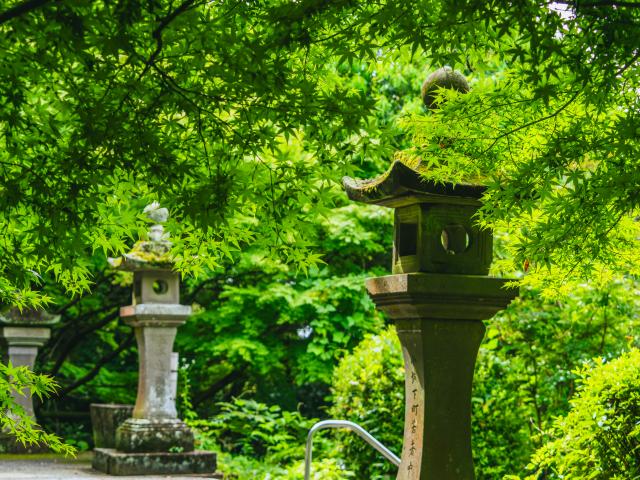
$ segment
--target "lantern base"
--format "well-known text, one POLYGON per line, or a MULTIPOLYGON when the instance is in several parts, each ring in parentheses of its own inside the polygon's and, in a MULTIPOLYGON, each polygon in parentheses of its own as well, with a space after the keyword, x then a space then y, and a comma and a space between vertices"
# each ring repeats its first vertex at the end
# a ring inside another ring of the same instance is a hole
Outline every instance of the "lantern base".
POLYGON ((118 451, 129 453, 152 452, 191 452, 194 448, 194 436, 190 428, 182 421, 178 419, 151 420, 147 419, 129 418, 116 430, 116 447, 118 451))
POLYGON ((95 448, 92 467, 96 470, 115 476, 188 474, 214 474, 217 464, 216 453, 204 451, 196 451, 176 453, 161 452, 145 453, 129 453, 119 452, 113 449, 95 448))

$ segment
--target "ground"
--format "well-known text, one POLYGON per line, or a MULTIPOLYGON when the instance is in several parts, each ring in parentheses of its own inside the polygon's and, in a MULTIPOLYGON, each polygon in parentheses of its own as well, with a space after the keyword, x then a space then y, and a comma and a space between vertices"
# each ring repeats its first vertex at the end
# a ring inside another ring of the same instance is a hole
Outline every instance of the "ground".
POLYGON ((72 479, 85 480, 135 480, 158 480, 163 479, 182 480, 205 479, 217 479, 222 478, 213 475, 167 476, 156 476, 132 477, 128 476, 116 477, 100 473, 91 468, 91 453, 82 453, 75 459, 67 459, 53 454, 33 455, 0 455, 0 480, 67 480, 72 479))

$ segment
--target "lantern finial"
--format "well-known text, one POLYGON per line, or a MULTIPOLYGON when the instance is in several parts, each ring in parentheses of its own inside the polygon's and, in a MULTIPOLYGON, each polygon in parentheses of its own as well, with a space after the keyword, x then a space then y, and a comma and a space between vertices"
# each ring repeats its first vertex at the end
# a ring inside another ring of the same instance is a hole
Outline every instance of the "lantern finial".
POLYGON ((454 70, 449 66, 445 66, 430 74, 424 82, 421 89, 421 96, 424 103, 427 108, 432 109, 438 108, 439 104, 437 100, 438 90, 441 88, 457 90, 462 93, 467 93, 470 89, 469 85, 465 77, 461 72, 454 70))

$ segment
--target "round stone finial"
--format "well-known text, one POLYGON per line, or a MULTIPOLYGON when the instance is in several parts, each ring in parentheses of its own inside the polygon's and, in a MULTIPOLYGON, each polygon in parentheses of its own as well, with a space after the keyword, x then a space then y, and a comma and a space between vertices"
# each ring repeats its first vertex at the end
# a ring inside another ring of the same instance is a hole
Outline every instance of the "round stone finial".
POLYGON ((437 92, 439 88, 453 89, 466 94, 470 88, 465 76, 459 71, 454 71, 450 66, 445 66, 430 74, 424 82, 421 89, 421 96, 424 103, 430 110, 438 107, 437 96, 437 92))
POLYGON ((143 211, 150 219, 159 224, 167 221, 169 216, 169 212, 167 208, 161 208, 158 202, 155 201, 148 205, 147 205, 143 211))

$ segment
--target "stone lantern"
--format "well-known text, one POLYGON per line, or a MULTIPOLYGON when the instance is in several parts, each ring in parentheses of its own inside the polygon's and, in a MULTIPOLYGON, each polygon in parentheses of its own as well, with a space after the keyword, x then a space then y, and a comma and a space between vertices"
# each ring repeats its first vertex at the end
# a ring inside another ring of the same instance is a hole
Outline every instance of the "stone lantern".
POLYGON ((111 261, 112 265, 121 270, 133 272, 134 276, 131 305, 122 307, 120 313, 125 323, 134 328, 138 346, 139 362, 139 373, 137 397, 132 416, 117 428, 114 448, 95 448, 93 467, 110 474, 121 475, 213 473, 216 467, 216 456, 213 452, 194 451, 194 438, 191 430, 177 415, 175 400, 176 392, 174 373, 177 354, 172 353, 177 328, 185 322, 191 313, 191 307, 179 304, 180 275, 174 271, 170 254, 171 242, 162 225, 168 218, 168 210, 153 204, 145 210, 150 218, 157 223, 151 227, 147 240, 138 242, 130 253, 111 261))
POLYGON ((345 178, 343 182, 349 198, 356 201, 389 207, 395 209, 393 261, 392 275, 367 279, 366 287, 375 304, 394 321, 402 346, 405 365, 405 421, 402 456, 397 480, 474 480, 474 470, 471 445, 471 400, 473 373, 478 350, 485 331, 484 321, 508 305, 516 295, 515 291, 505 288, 506 280, 487 276, 492 258, 492 236, 490 231, 477 228, 472 219, 481 204, 480 199, 486 187, 470 184, 436 183, 425 178, 426 169, 419 162, 410 166, 396 161, 387 173, 376 179, 365 181, 345 178))
MULTIPOLYGON (((43 346, 50 337, 51 327, 59 321, 60 315, 52 315, 42 311, 34 310, 25 310, 11 309, 0 316, 0 332, 6 348, 6 354, 4 360, 10 362, 14 366, 25 366, 33 370, 37 356, 39 347, 43 346)), ((3 436, 0 448, 9 452, 20 453, 46 451, 48 448, 35 445, 23 445, 12 438, 3 436)), ((21 405, 28 416, 35 418, 32 395, 28 391, 23 395, 11 392, 17 404, 21 405)))

